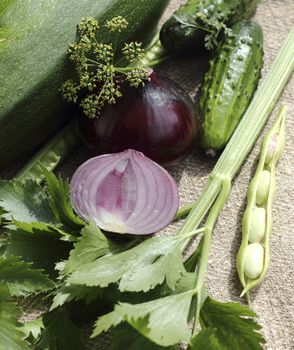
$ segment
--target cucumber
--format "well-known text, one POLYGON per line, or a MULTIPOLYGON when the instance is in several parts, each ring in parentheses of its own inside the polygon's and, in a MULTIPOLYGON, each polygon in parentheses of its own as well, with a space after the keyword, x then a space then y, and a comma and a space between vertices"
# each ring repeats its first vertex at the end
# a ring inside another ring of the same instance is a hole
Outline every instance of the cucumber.
POLYGON ((199 17, 203 16, 209 20, 217 17, 228 26, 239 20, 249 18, 253 13, 259 0, 189 0, 177 10, 173 14, 164 24, 160 33, 160 39, 163 46, 169 51, 180 54, 197 50, 204 47, 205 37, 210 31, 217 30, 217 27, 211 26, 199 17))
POLYGON ((220 150, 225 147, 235 129, 250 103, 258 84, 261 75, 261 71, 263 63, 263 36, 261 27, 256 23, 248 21, 241 21, 236 23, 232 27, 232 34, 224 38, 221 44, 210 61, 210 66, 206 73, 202 87, 200 102, 200 109, 199 114, 201 122, 201 129, 200 144, 203 149, 207 149, 220 150))
MULTIPOLYGON (((0 90, 0 171, 25 154, 34 150, 67 121, 74 113, 69 104, 63 101, 58 91, 61 84, 72 75, 71 66, 67 58, 66 51, 71 43, 75 40, 76 26, 84 16, 94 16, 102 21, 120 15, 126 18, 129 23, 127 30, 123 32, 119 38, 119 44, 134 40, 147 42, 151 35, 164 9, 169 1, 165 0, 65 0, 52 0, 48 1, 32 0, 28 1, 18 0, 0 0, 0 75, 1 79, 0 90)), ((111 40, 109 33, 103 28, 99 40, 111 40)))

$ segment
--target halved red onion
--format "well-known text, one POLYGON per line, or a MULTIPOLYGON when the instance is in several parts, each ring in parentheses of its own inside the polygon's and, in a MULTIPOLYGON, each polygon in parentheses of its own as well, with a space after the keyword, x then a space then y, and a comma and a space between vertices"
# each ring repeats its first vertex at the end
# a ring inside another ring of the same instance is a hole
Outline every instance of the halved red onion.
POLYGON ((177 186, 171 175, 163 168, 140 152, 130 149, 120 153, 102 155, 90 159, 80 166, 73 176, 70 185, 70 192, 71 202, 76 213, 87 221, 93 220, 97 226, 104 230, 118 233, 141 234, 148 234, 153 233, 161 229, 171 222, 179 208, 179 195, 177 186))

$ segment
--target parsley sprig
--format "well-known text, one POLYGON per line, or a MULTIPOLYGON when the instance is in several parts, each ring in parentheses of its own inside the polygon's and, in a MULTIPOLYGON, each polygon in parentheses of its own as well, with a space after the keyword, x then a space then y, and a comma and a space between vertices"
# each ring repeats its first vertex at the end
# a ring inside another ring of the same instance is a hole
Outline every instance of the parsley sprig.
POLYGON ((221 13, 216 13, 209 16, 202 12, 197 12, 193 18, 193 20, 189 19, 184 19, 179 16, 175 14, 173 15, 177 21, 187 28, 195 28, 203 30, 206 34, 204 40, 206 49, 211 50, 215 49, 219 44, 220 39, 221 35, 228 36, 233 35, 231 29, 225 24, 224 15, 221 13))
POLYGON ((231 29, 227 27, 224 21, 224 17, 222 13, 217 13, 209 17, 205 15, 202 13, 198 13, 197 16, 199 22, 203 24, 203 28, 207 33, 204 39, 205 43, 205 47, 209 50, 211 50, 215 48, 219 45, 219 40, 221 33, 225 36, 229 36, 233 35, 231 29))
POLYGON ((112 105, 116 103, 118 98, 122 97, 121 83, 126 82, 131 86, 135 87, 144 86, 145 82, 149 80, 150 70, 147 66, 140 64, 140 59, 144 53, 141 43, 135 42, 125 43, 119 53, 117 49, 118 38, 120 33, 127 28, 128 23, 122 16, 118 16, 107 21, 103 24, 110 32, 115 34, 115 39, 113 43, 105 43, 97 41, 97 34, 101 26, 95 18, 91 17, 85 17, 77 27, 78 39, 75 43, 71 44, 68 50, 69 59, 74 63, 77 75, 77 81, 73 80, 69 80, 64 83, 60 89, 63 96, 68 102, 79 103, 83 110, 84 114, 90 118, 98 118, 104 106, 108 104, 112 105), (125 62, 123 66, 118 66, 121 61, 125 62), (86 97, 80 98, 81 93, 86 97))

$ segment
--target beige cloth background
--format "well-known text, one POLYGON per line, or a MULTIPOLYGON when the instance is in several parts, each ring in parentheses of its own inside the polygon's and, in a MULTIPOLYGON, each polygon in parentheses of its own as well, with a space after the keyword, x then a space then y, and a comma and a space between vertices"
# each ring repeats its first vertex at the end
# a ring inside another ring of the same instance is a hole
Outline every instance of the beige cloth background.
MULTIPOLYGON (((277 193, 274 205, 273 220, 273 230, 271 238, 271 260, 269 272, 261 286, 252 293, 252 307, 258 314, 267 343, 265 347, 268 350, 287 350, 294 349, 294 298, 293 294, 294 280, 293 270, 294 266, 294 250, 293 193, 294 145, 293 141, 294 131, 294 79, 292 78, 284 92, 278 105, 287 104, 289 108, 286 131, 287 135, 286 148, 277 170, 277 193)), ((214 231, 206 280, 206 284, 212 297, 222 301, 240 301, 239 296, 241 289, 236 273, 235 262, 236 255, 241 239, 241 219, 245 208, 246 190, 249 181, 254 171, 258 156, 261 139, 260 137, 252 152, 244 164, 234 182, 230 197, 221 214, 214 231)), ((262 27, 264 32, 265 62, 262 76, 266 74, 288 32, 294 24, 294 0, 264 0, 259 5, 254 18, 262 27)), ((192 154, 180 165, 169 169, 179 184, 182 205, 189 203, 197 198, 205 184, 208 176, 214 165, 216 159, 206 159, 196 147, 192 154)), ((166 63, 162 68, 167 74, 186 88, 194 99, 206 67, 207 57, 202 56, 186 59, 178 59, 173 62, 166 63)), ((88 154, 86 150, 82 148, 66 161, 61 170, 62 174, 70 176, 79 164, 87 158, 88 154)), ((31 311, 26 312, 25 319, 29 320, 34 318, 42 312, 43 307, 38 300, 32 300, 26 305, 31 311)), ((89 349, 106 349, 105 339, 101 338, 89 345, 89 349)), ((175 8, 184 1, 172 0, 165 14, 164 18, 168 17, 175 8)), ((181 223, 177 223, 164 231, 174 232, 181 223)), ((267 124, 266 129, 271 125, 276 114, 277 108, 267 124)))

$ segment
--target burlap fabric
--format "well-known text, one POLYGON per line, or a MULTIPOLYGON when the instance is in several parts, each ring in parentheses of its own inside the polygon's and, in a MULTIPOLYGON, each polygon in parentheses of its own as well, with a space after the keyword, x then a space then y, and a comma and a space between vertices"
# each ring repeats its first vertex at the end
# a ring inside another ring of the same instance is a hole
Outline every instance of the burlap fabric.
MULTIPOLYGON (((265 129, 272 125, 278 107, 282 104, 288 105, 289 109, 286 125, 287 138, 285 151, 277 170, 277 192, 273 210, 273 229, 271 239, 271 260, 269 272, 261 286, 252 293, 252 302, 251 307, 257 312, 267 343, 265 348, 269 350, 287 350, 294 349, 294 298, 293 294, 294 280, 293 270, 294 266, 294 255, 293 190, 294 134, 293 130, 294 126, 294 78, 291 79, 265 129)), ((222 301, 240 301, 239 295, 241 291, 241 287, 237 277, 235 265, 236 255, 241 239, 241 219, 245 208, 246 190, 255 168, 259 153, 261 136, 235 179, 229 199, 224 208, 215 227, 206 279, 206 284, 211 295, 215 298, 222 301)), ((266 74, 288 32, 294 24, 294 0, 264 0, 259 5, 254 18, 263 28, 265 50, 263 76, 266 74)), ((180 165, 169 169, 179 185, 182 205, 189 203, 197 198, 205 184, 216 160, 205 158, 196 147, 192 154, 180 165)), ((191 95, 197 102, 197 91, 207 65, 207 57, 202 55, 194 58, 182 59, 167 63, 161 68, 164 72, 185 87, 191 95)), ((87 158, 88 153, 83 147, 66 161, 60 170, 63 175, 70 176, 77 166, 87 158)), ((25 305, 26 312, 24 320, 31 320, 40 314, 44 308, 42 301, 33 299, 25 305)), ((89 349, 107 349, 107 339, 99 338, 93 343, 89 344, 89 349)), ((183 1, 172 0, 165 14, 164 19, 183 1)), ((178 223, 167 228, 164 233, 174 232, 181 223, 178 223)))

